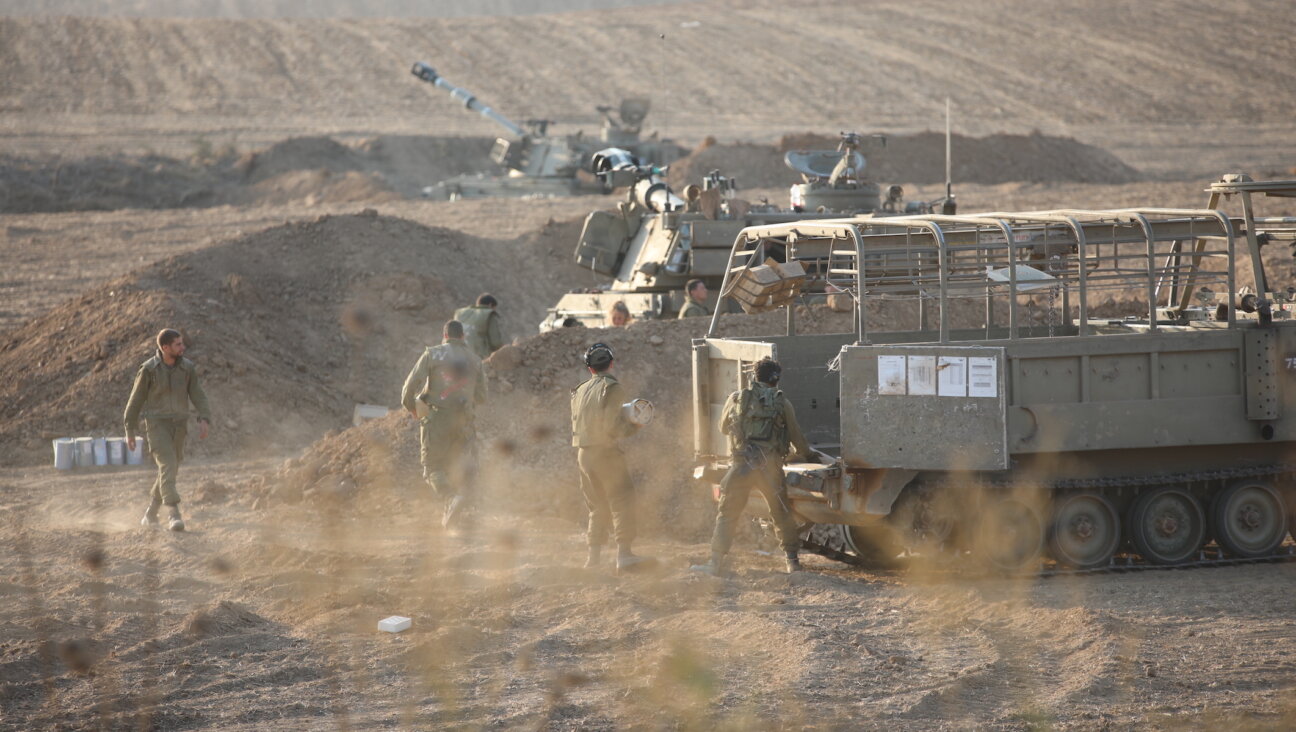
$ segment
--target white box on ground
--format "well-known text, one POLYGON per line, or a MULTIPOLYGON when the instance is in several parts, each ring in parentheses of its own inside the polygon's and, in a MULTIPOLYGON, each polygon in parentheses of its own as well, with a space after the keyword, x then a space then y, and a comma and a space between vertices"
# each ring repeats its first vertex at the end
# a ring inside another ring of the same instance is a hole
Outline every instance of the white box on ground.
POLYGON ((390 411, 388 407, 380 405, 364 404, 356 404, 353 413, 353 426, 358 426, 367 420, 379 418, 386 416, 390 411))
POLYGON ((400 616, 391 616, 378 622, 378 629, 386 632, 397 633, 406 630, 411 627, 411 618, 400 616))

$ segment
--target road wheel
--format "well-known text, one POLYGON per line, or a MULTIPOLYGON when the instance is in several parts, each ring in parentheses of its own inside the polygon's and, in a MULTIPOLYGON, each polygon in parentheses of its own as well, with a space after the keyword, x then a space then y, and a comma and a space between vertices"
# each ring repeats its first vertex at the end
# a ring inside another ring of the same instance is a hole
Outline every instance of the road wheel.
POLYGON ((1263 557, 1272 554, 1282 542, 1287 529, 1286 507, 1279 493, 1269 485, 1258 482, 1244 482, 1229 487, 1218 493, 1212 502, 1211 511, 1212 526, 1216 540, 1230 556, 1243 558, 1263 557))
POLYGON ((976 532, 976 541, 973 551, 988 567, 996 571, 1012 573, 1028 568, 1040 558, 1044 543, 1044 526, 1035 510, 1022 501, 1011 498, 993 499, 983 507, 982 516, 976 532))
POLYGON ((1204 542, 1206 526, 1201 504, 1189 493, 1174 487, 1162 487, 1144 494, 1136 500, 1130 513, 1127 532, 1136 551, 1149 562, 1161 565, 1179 564, 1195 558, 1204 542))
POLYGON ((844 525, 842 534, 847 549, 859 557, 864 565, 880 568, 893 568, 899 565, 898 557, 901 550, 896 541, 893 530, 885 524, 880 523, 867 526, 844 525))
POLYGON ((1108 565, 1120 542, 1120 521, 1116 510, 1106 498, 1096 493, 1077 493, 1059 497, 1055 503, 1049 535, 1049 547, 1051 556, 1060 563, 1068 567, 1080 569, 1091 569, 1108 565))
POLYGON ((919 556, 934 557, 942 553, 948 546, 953 538, 960 514, 949 492, 943 491, 914 490, 905 492, 897 501, 894 509, 888 518, 888 523, 893 529, 896 541, 902 549, 919 556))

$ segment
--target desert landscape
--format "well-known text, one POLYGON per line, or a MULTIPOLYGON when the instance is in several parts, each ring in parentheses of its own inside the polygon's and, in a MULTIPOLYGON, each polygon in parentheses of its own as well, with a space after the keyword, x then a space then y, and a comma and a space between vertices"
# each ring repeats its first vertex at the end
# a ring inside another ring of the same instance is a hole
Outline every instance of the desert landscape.
MULTIPOLYGON (((0 619, 0 729, 1081 729, 1289 729, 1296 725, 1295 562, 1180 570, 996 577, 951 570, 867 569, 808 555, 805 572, 788 576, 758 530, 746 527, 734 549, 735 578, 719 579, 687 570, 707 556, 715 503, 692 479, 689 345, 706 323, 644 320, 622 330, 572 328, 538 335, 537 326, 560 295, 607 279, 575 265, 572 254, 586 213, 616 207, 618 196, 431 201, 423 189, 451 176, 502 173, 487 155, 501 129, 408 73, 421 60, 512 119, 549 119, 558 134, 598 131, 597 106, 635 95, 653 100, 644 130, 691 148, 668 172, 676 188, 717 169, 739 181, 742 197, 784 205, 796 175, 781 164, 785 150, 833 144, 842 130, 887 135, 887 148, 869 159, 869 176, 926 201, 944 194, 945 99, 952 109, 952 179, 961 212, 1145 206, 1199 208, 1221 173, 1296 179, 1296 11, 1283 0, 1034 3, 1023 0, 852 2, 557 0, 542 3, 51 0, 0 6, 0 619), (500 297, 507 345, 488 360, 492 396, 477 412, 479 463, 472 525, 448 534, 419 471, 417 423, 400 412, 352 426, 357 403, 396 407, 404 375, 454 311, 486 290, 500 297), (153 467, 53 468, 52 439, 118 434, 133 376, 163 326, 181 327, 214 409, 210 438, 190 436, 179 481, 185 533, 140 527, 153 467), (583 568, 585 515, 569 431, 568 392, 586 376, 579 357, 597 339, 615 347, 621 381, 656 404, 657 420, 625 444, 641 513, 639 550, 662 560, 654 571, 631 575, 583 568), (402 634, 375 630, 391 614, 412 618, 402 634)), ((801 304, 801 328, 822 332, 849 329, 850 315, 801 304)), ((724 317, 722 334, 759 335, 782 323, 776 313, 724 317)), ((1264 252, 1271 281, 1296 286, 1291 249, 1274 245, 1264 252)), ((1291 199, 1262 201, 1264 216, 1296 216, 1291 199)))

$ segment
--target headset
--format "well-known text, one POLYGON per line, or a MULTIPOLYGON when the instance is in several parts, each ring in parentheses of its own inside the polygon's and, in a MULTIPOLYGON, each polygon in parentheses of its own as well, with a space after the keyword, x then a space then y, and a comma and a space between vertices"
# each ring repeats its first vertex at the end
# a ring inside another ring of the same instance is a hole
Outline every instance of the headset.
POLYGON ((590 346, 584 354, 582 359, 584 364, 588 367, 592 367, 613 361, 614 355, 611 347, 604 343, 599 342, 590 346), (606 354, 605 358, 602 354, 606 354))

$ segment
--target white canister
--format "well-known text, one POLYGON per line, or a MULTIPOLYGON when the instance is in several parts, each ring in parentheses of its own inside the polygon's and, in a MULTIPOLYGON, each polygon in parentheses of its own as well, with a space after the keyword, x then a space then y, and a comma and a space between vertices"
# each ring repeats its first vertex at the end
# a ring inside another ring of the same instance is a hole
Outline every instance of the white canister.
POLYGON ((99 466, 103 466, 108 464, 108 457, 106 437, 93 438, 93 444, 94 465, 99 466))
POLYGON ((118 466, 125 464, 126 452, 125 439, 118 437, 106 438, 108 458, 108 464, 118 466))
POLYGON ((73 438, 57 438, 52 441, 54 454, 54 468, 61 470, 69 470, 75 465, 75 444, 73 438))
POLYGON ((652 422, 654 414, 654 406, 649 400, 641 398, 637 398, 622 405, 622 411, 626 419, 632 423, 641 426, 646 426, 652 422))
POLYGON ((135 438, 135 449, 132 450, 128 449, 126 455, 126 465, 143 465, 143 460, 145 439, 142 435, 135 438))
POLYGON ((87 437, 74 438, 75 448, 75 467, 92 467, 94 464, 94 442, 93 438, 87 437))

